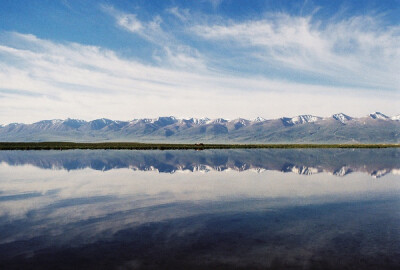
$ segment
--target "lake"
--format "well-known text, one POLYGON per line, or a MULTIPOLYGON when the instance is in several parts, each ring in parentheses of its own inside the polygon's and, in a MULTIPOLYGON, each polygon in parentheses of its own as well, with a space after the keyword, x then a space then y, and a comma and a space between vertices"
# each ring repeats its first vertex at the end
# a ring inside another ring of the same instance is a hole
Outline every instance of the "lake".
POLYGON ((0 269, 320 269, 400 269, 400 149, 241 149, 240 150, 168 151, 88 150, 53 151, 0 151, 0 269))

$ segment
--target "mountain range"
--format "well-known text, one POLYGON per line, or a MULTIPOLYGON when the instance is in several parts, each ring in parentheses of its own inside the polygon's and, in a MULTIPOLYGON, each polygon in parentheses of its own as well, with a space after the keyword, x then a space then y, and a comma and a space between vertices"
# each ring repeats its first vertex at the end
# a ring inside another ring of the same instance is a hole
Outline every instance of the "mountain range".
POLYGON ((28 141, 32 142, 41 141, 65 141, 88 142, 112 141, 160 142, 183 143, 195 143, 199 142, 214 143, 396 143, 400 141, 400 115, 390 117, 376 111, 364 117, 354 118, 342 113, 335 114, 330 117, 322 117, 310 115, 301 115, 293 117, 284 117, 277 119, 266 119, 259 117, 252 120, 241 118, 230 120, 219 118, 215 119, 203 118, 196 118, 182 119, 171 116, 165 117, 136 119, 129 121, 117 121, 103 118, 91 121, 87 121, 69 118, 65 120, 44 120, 31 124, 13 123, 6 125, 0 125, 0 141, 28 141))

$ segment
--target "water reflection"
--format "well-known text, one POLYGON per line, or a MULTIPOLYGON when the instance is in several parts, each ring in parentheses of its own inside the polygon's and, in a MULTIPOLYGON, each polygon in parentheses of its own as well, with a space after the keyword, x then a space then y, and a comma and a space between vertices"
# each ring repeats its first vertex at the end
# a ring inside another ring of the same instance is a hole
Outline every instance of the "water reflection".
POLYGON ((0 151, 0 265, 1 269, 191 269, 337 269, 343 268, 362 269, 397 269, 400 265, 400 176, 395 172, 399 167, 399 151, 392 149, 375 150, 258 150, 188 151, 0 151), (379 179, 369 176, 385 170, 391 172, 379 179), (337 172, 346 167, 349 174, 337 172))
POLYGON ((10 165, 21 165, 28 164, 47 169, 61 169, 72 170, 88 168, 105 171, 120 168, 128 168, 143 171, 156 171, 164 173, 173 173, 178 171, 201 172, 233 170, 240 171, 252 170, 259 172, 265 170, 273 170, 308 175, 325 172, 340 176, 344 176, 353 172, 363 172, 377 178, 381 177, 389 173, 400 174, 400 149, 394 149, 260 149, 236 150, 174 151, 159 151, 99 150, 43 151, 0 151, 0 163, 4 162, 10 165))

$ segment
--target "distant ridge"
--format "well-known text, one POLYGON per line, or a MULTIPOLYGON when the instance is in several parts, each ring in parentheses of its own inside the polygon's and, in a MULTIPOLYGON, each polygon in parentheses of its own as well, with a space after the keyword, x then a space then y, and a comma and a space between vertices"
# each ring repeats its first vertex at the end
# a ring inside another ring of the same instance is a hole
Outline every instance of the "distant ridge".
POLYGON ((242 118, 230 120, 221 118, 211 119, 206 117, 202 118, 190 118, 186 119, 170 116, 151 118, 134 119, 130 121, 120 121, 102 118, 91 121, 87 121, 76 119, 62 119, 44 120, 31 124, 13 123, 6 125, 0 125, 0 141, 75 141, 79 142, 118 141, 159 142, 189 142, 242 143, 369 143, 396 143, 400 141, 400 115, 390 117, 380 112, 374 112, 364 117, 354 118, 342 113, 335 114, 330 117, 322 117, 310 115, 300 115, 292 117, 284 117, 276 119, 267 119, 260 117, 251 120, 242 118))

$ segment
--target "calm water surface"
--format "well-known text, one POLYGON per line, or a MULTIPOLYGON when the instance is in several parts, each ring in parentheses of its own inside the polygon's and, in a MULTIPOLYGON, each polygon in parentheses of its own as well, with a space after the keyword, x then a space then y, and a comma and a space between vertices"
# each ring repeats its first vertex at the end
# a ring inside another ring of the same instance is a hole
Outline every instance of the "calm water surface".
POLYGON ((35 151, 0 151, 0 269, 319 269, 400 269, 400 149, 340 149, 297 149, 293 150, 265 149, 243 150, 171 151, 113 151, 109 150, 35 151))

